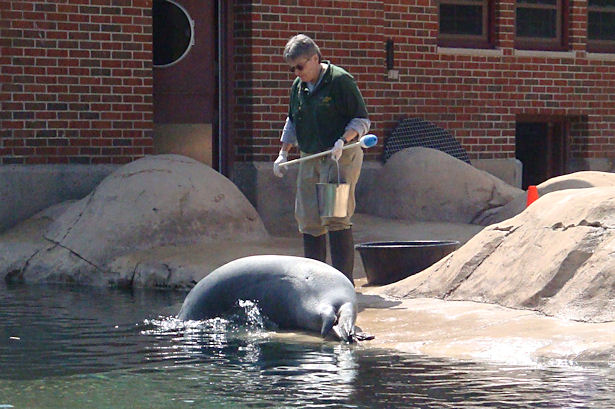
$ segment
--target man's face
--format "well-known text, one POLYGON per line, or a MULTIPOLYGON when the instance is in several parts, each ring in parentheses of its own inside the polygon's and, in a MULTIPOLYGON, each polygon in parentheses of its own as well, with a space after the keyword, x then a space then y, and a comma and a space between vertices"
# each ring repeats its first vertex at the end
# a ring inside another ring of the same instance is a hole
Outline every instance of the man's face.
POLYGON ((320 73, 320 64, 318 61, 318 55, 316 54, 308 58, 306 57, 298 57, 297 59, 289 61, 290 65, 291 72, 298 76, 303 82, 313 82, 317 81, 320 73))

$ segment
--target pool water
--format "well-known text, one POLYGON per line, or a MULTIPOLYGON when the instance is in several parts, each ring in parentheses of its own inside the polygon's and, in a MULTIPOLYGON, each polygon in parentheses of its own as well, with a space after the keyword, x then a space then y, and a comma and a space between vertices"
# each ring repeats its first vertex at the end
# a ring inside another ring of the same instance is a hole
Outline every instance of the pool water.
POLYGON ((162 291, 133 291, 77 287, 0 285, 0 408, 80 408, 306 408, 310 407, 355 408, 615 408, 615 368, 608 366, 586 366, 543 363, 530 366, 507 366, 461 361, 451 361, 398 353, 322 340, 302 334, 281 334, 270 331, 270 326, 250 303, 241 306, 233 316, 200 323, 184 323, 173 319, 186 293, 162 291))

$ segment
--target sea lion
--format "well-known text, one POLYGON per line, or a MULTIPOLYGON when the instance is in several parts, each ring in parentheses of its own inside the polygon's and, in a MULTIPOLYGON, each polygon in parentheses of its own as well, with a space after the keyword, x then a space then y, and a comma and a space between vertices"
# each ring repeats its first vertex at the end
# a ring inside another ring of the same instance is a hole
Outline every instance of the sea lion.
POLYGON ((355 335, 355 324, 357 313, 357 299, 353 285, 349 281, 340 271, 320 261, 301 257, 274 255, 260 255, 241 258, 230 262, 218 268, 199 281, 186 297, 178 315, 180 320, 203 320, 219 316, 232 309, 241 300, 249 300, 255 302, 263 314, 282 329, 301 329, 320 333, 324 338, 331 333, 345 341, 352 342, 355 335))

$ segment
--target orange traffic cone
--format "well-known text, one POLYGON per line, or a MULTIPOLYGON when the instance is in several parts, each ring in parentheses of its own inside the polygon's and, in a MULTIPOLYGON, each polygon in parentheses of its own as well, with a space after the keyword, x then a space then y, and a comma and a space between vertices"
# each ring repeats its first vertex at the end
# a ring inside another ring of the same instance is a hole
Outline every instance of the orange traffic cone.
POLYGON ((537 189, 538 188, 534 185, 530 185, 529 187, 528 185, 527 196, 526 207, 527 207, 540 197, 539 196, 537 189))

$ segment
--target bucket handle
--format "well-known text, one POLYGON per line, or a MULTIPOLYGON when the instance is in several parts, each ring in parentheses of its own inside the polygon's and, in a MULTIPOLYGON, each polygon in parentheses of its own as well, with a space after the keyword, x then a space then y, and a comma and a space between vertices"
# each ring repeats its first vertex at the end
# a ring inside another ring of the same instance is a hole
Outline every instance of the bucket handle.
POLYGON ((341 183, 340 180, 340 172, 339 159, 336 159, 335 162, 336 162, 337 172, 337 184, 339 185, 341 183))
MULTIPOLYGON (((339 185, 341 184, 341 176, 339 162, 338 160, 334 160, 336 164, 337 172, 337 182, 336 184, 339 185)), ((330 182, 329 182, 330 178, 331 168, 330 166, 327 171, 327 176, 326 183, 332 183, 334 184, 336 183, 330 182)))

